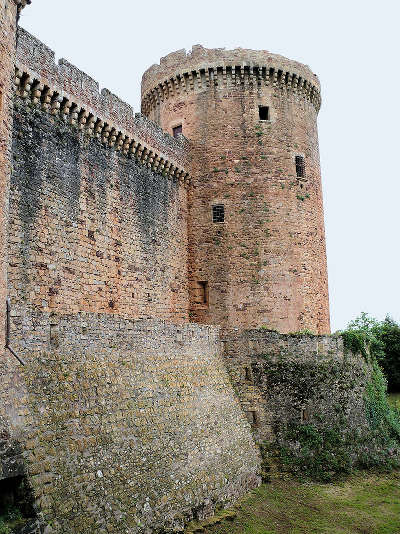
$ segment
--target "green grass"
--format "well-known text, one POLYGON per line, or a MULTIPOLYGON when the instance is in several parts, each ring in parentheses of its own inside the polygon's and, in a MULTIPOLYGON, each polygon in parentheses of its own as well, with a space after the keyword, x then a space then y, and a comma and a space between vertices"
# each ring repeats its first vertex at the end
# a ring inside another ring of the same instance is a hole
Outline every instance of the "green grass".
POLYGON ((388 474, 367 473, 363 472, 352 476, 343 481, 328 484, 314 483, 303 483, 293 480, 277 480, 267 485, 263 485, 233 509, 233 514, 220 517, 222 522, 191 532, 203 532, 207 534, 307 534, 321 533, 330 534, 400 534, 400 471, 388 474))

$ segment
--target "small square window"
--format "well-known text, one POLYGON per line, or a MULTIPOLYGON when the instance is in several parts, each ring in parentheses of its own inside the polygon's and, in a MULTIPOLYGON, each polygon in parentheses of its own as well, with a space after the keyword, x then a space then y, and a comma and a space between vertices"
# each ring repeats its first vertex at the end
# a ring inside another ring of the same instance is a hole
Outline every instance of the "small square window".
POLYGON ((296 173, 297 177, 304 177, 305 175, 305 164, 304 157, 302 156, 297 156, 295 157, 296 173))
POLYGON ((213 217, 213 222, 216 223, 220 223, 224 222, 224 205, 216 205, 212 207, 213 217))
POLYGON ((177 138, 179 134, 182 134, 182 125, 178 125, 178 126, 173 127, 173 137, 177 138))
POLYGON ((265 121, 269 120, 269 107, 265 106, 259 106, 259 120, 265 121))

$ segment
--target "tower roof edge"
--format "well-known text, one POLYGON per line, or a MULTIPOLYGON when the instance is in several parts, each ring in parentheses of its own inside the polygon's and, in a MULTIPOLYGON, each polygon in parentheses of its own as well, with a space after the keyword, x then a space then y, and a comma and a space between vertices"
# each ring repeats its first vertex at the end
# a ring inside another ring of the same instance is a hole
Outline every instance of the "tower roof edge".
POLYGON ((184 48, 162 57, 159 64, 154 64, 145 71, 142 77, 142 95, 168 79, 177 75, 204 69, 229 66, 249 67, 271 67, 292 73, 309 81, 320 91, 320 83, 317 75, 313 73, 309 66, 278 54, 274 54, 266 50, 256 50, 241 48, 237 48, 230 50, 223 48, 208 49, 200 44, 195 44, 188 53, 184 48))

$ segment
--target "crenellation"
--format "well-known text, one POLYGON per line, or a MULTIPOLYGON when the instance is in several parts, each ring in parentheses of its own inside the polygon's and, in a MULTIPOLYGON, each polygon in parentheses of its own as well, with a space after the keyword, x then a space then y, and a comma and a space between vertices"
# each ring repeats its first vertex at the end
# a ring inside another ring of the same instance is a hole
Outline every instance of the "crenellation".
MULTIPOLYGON (((280 80, 282 87, 287 84, 287 88, 291 89, 292 76, 303 77, 309 79, 315 91, 319 92, 319 80, 306 66, 278 55, 273 55, 265 51, 257 51, 242 49, 229 50, 221 49, 206 49, 199 44, 186 54, 182 49, 161 59, 159 65, 154 65, 147 70, 142 79, 143 110, 148 114, 148 109, 151 104, 151 92, 156 85, 170 83, 178 88, 181 86, 181 79, 189 72, 197 72, 200 82, 204 73, 205 88, 210 87, 210 83, 214 85, 218 83, 217 69, 230 69, 232 82, 236 85, 237 83, 252 87, 254 83, 254 69, 262 68, 263 73, 272 68, 285 74, 280 80), (178 71, 168 81, 167 74, 174 68, 178 71)), ((185 90, 195 90, 194 86, 189 83, 185 90)), ((223 84, 228 82, 223 76, 223 84)), ((313 102, 318 110, 318 102, 313 102)))
MULTIPOLYGON (((54 116, 59 115, 82 131, 92 134, 95 128, 96 134, 105 143, 120 150, 122 137, 128 137, 132 142, 138 135, 146 145, 153 145, 156 150, 163 153, 178 167, 184 167, 187 162, 182 142, 171 138, 167 141, 168 135, 157 126, 134 112, 132 107, 104 88, 100 92, 98 83, 82 71, 64 59, 55 64, 55 53, 29 33, 20 28, 18 42, 15 81, 18 95, 36 105, 40 102, 43 110, 48 110, 50 104, 50 113, 54 116), (104 123, 102 131, 99 123, 104 123), (96 122, 98 127, 94 128, 96 122)), ((125 150, 124 155, 130 155, 125 150)))

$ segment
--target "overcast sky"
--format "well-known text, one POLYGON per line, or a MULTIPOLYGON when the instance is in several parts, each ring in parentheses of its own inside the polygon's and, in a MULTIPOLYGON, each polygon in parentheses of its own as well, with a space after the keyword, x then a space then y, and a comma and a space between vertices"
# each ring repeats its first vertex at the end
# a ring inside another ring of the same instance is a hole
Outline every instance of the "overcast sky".
POLYGON ((400 194, 399 97, 400 73, 399 8, 396 0, 287 0, 279 2, 265 1, 203 0, 199 2, 171 0, 142 2, 131 0, 34 0, 21 16, 21 25, 55 50, 57 58, 64 57, 140 111, 140 82, 143 71, 169 52, 198 43, 210 47, 265 49, 308 64, 321 79, 323 103, 319 116, 319 127, 327 241, 332 331, 342 328, 363 310, 382 320, 388 314, 400 321, 399 246, 400 194))

